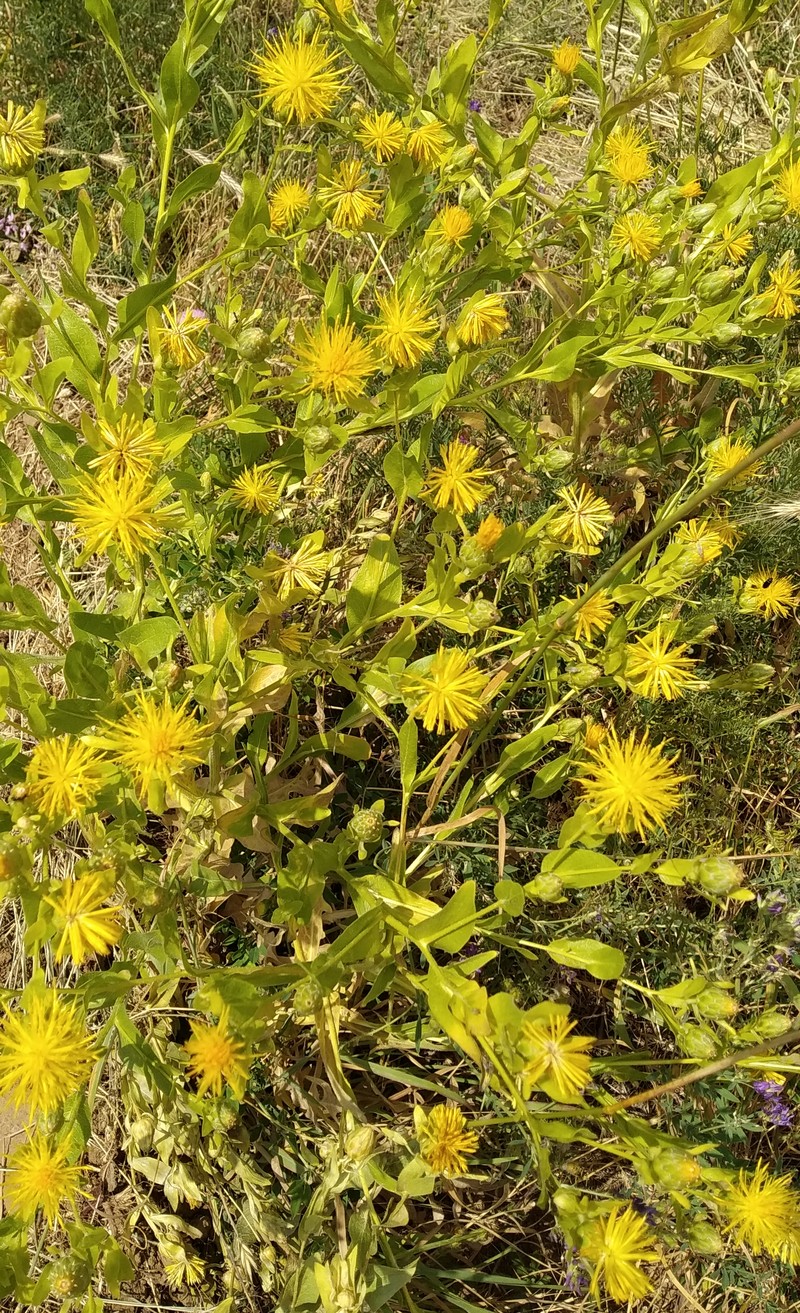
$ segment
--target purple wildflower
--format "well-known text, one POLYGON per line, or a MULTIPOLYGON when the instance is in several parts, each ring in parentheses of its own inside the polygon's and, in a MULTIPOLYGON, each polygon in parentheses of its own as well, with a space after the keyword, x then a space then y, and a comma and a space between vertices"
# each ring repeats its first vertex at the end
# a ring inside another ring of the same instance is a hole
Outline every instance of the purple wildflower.
POLYGON ((630 1201, 631 1207, 638 1215, 644 1219, 649 1226, 656 1226, 658 1219, 657 1208, 652 1204, 645 1201, 637 1196, 633 1196, 630 1201))
POLYGON ((768 974, 773 975, 783 970, 788 960, 788 953, 783 949, 779 949, 773 956, 768 959, 765 965, 765 969, 768 974))
POLYGON ((792 1126, 794 1118, 792 1110, 785 1098, 785 1088, 782 1083, 766 1079, 761 1079, 753 1082, 753 1088, 763 1101, 765 1106, 761 1110, 764 1117, 773 1128, 782 1128, 786 1129, 792 1126))
POLYGON ((779 890, 773 890, 765 895, 762 905, 764 909, 769 915, 776 916, 781 915, 787 906, 788 900, 786 896, 779 890))
POLYGON ((480 112, 482 106, 482 102, 476 98, 471 98, 468 103, 468 107, 471 112, 480 112))
POLYGON ((565 1290, 571 1294, 578 1296, 584 1295, 588 1290, 589 1284, 588 1275, 580 1264, 576 1250, 568 1247, 565 1257, 565 1269, 563 1283, 565 1290))

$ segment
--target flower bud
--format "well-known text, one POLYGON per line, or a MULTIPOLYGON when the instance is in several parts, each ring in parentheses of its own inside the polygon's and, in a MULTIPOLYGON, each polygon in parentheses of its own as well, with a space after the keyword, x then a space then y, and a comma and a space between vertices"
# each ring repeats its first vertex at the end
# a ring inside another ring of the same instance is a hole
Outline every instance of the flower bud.
POLYGON ((717 205, 712 202, 707 202, 698 205, 689 211, 684 220, 685 226, 694 231, 700 230, 715 213, 717 209, 717 205))
POLYGON ((676 1039, 679 1047, 683 1053, 690 1057, 700 1059, 709 1060, 716 1055, 717 1048, 713 1034, 703 1027, 684 1023, 677 1028, 676 1039))
POLYGON ((270 340, 268 333, 255 325, 244 329, 239 335, 237 342, 237 349, 241 358, 252 363, 263 362, 269 350, 270 340))
POLYGON ((347 830, 350 837, 361 843, 367 843, 371 844, 379 842, 383 834, 383 818, 380 812, 369 809, 356 808, 348 824, 347 830))
POLYGON ((724 1020, 732 1018, 738 1012, 738 1005, 735 999, 726 991, 716 986, 709 986, 692 1000, 694 1007, 703 1018, 709 1020, 724 1020))
POLYGON ((524 886, 526 895, 531 898, 546 902, 555 902, 561 898, 563 891, 563 883, 555 873, 541 873, 524 886))
POLYGON ((575 690, 584 690, 593 686, 603 677, 603 671, 597 664, 587 662, 568 666, 565 671, 566 682, 575 690))
POLYGON ((773 1009, 766 1012, 751 1024, 751 1029, 764 1039, 773 1038, 785 1033, 790 1027, 790 1021, 778 1011, 773 1009))
POLYGON ((70 1253, 54 1261, 46 1270, 49 1278, 50 1292, 58 1298, 67 1301, 72 1301, 87 1291, 91 1278, 91 1269, 87 1261, 75 1254, 70 1253))
POLYGON ((740 273, 738 269, 731 267, 723 267, 700 277, 695 285, 695 291, 701 303, 706 304, 714 304, 723 298, 729 292, 740 273))
POLYGON ((467 538, 462 542, 459 553, 459 562, 473 575, 484 573, 489 568, 490 560, 490 553, 472 536, 467 538))
POLYGON ((324 452, 336 442, 334 436, 328 428, 318 425, 312 425, 302 431, 302 439, 305 446, 309 451, 315 454, 320 454, 324 452))
POLYGON ((145 1153, 151 1148, 153 1141, 153 1135, 156 1128, 156 1119, 152 1113, 144 1113, 133 1122, 130 1127, 130 1135, 138 1150, 145 1153))
POLYGON ((469 604, 465 617, 473 631, 488 629, 498 624, 501 618, 501 613, 488 599, 480 597, 472 600, 469 604))
POLYGON ((719 325, 707 332, 706 337, 711 344, 719 348, 726 348, 734 344, 742 338, 743 331, 740 325, 732 322, 727 322, 719 325))
POLYGON ((348 1133, 345 1139, 344 1147, 347 1157, 356 1164, 363 1164, 373 1154, 377 1141, 376 1133, 371 1126, 359 1126, 348 1133))
POLYGON ((757 213, 757 219, 760 221, 769 222, 774 221, 784 216, 786 209, 782 201, 775 199, 766 199, 758 206, 757 213))
POLYGON ((652 1164, 653 1176, 658 1183, 668 1190, 680 1191, 700 1180, 700 1168, 696 1158, 678 1147, 665 1147, 657 1155, 652 1164))
POLYGON ((714 897, 726 897, 742 884, 742 876, 737 864, 724 855, 715 855, 696 859, 690 879, 706 893, 714 897))
POLYGON ((717 1229, 708 1221, 697 1221, 687 1229, 686 1237, 691 1249, 698 1254, 709 1256, 719 1253, 723 1247, 723 1241, 717 1229))
POLYGON ((793 392, 800 391, 800 367, 794 367, 785 372, 781 381, 781 388, 787 392, 793 392))
POLYGON ((42 325, 42 316, 37 306, 23 290, 19 289, 10 293, 0 304, 0 328, 14 338, 21 339, 34 336, 42 325))
POLYGON ((651 293, 662 292, 671 288, 677 278, 678 272, 677 268, 673 266, 663 266, 652 271, 647 278, 646 290, 651 293))

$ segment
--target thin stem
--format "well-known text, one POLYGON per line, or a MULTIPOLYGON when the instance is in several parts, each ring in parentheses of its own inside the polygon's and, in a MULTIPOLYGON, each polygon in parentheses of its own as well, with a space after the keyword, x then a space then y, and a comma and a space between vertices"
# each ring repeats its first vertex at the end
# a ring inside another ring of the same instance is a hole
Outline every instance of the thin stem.
POLYGON ((149 554, 156 574, 173 611, 190 651, 193 660, 196 664, 199 660, 189 629, 178 605, 171 587, 167 579, 161 562, 156 552, 152 550, 149 554))

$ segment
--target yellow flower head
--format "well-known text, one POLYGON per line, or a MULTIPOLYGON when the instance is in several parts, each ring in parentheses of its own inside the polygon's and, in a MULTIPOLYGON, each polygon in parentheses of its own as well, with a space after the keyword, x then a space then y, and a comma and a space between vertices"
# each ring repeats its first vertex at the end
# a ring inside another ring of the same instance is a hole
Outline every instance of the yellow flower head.
POLYGON ((412 672, 407 676, 406 686, 409 694, 421 697, 412 710, 412 715, 421 718, 425 729, 442 734, 449 729, 453 731, 464 729, 479 717, 485 708, 482 698, 485 687, 485 677, 470 661, 469 653, 455 648, 448 649, 442 645, 434 656, 427 674, 412 672))
POLYGON ((481 521, 474 535, 475 541, 480 548, 487 552, 492 551, 499 541, 505 529, 505 524, 495 514, 490 514, 481 521))
POLYGON ((696 199, 703 195, 702 187, 699 178, 695 177, 678 187, 681 196, 686 199, 696 199))
POLYGON ((652 1248, 646 1219, 629 1206, 623 1212, 620 1205, 614 1205, 607 1215, 590 1223, 583 1236, 580 1254, 592 1264, 593 1270, 590 1292, 596 1299, 602 1287, 611 1298, 620 1302, 631 1303, 644 1297, 653 1287, 639 1265, 644 1262, 657 1262, 661 1255, 652 1248))
POLYGON ((478 1147, 478 1133, 467 1129, 468 1122, 459 1108, 448 1104, 435 1105, 427 1114, 421 1112, 416 1118, 421 1157, 434 1172, 450 1177, 465 1175, 468 1165, 467 1159, 478 1147))
POLYGON ((323 319, 305 342, 296 349, 298 367, 307 375, 307 391, 317 391, 340 404, 345 404, 363 393, 367 381, 376 368, 376 362, 371 345, 366 342, 348 320, 342 321, 337 319, 332 325, 323 319))
POLYGON ((11 1098, 15 1107, 26 1106, 31 1114, 53 1112, 86 1083, 96 1058, 91 1042, 73 1006, 64 1003, 55 989, 49 989, 34 996, 24 1011, 7 1009, 0 1031, 0 1095, 11 1098))
POLYGON ((492 491, 487 482, 490 472, 486 467, 475 468, 479 455, 478 448, 457 438, 452 440, 440 454, 443 466, 429 471, 427 481, 427 491, 433 498, 436 509, 452 508, 459 515, 472 512, 492 491))
POLYGON ((719 238, 712 246, 713 253, 723 260, 733 265, 738 265, 745 259, 753 245, 753 237, 750 231, 746 228, 737 233, 735 225, 726 223, 719 238))
POLYGON ((588 487, 573 484, 560 490, 558 496, 566 509, 553 518, 549 526, 550 535, 565 544, 568 550, 586 555, 596 554, 598 546, 615 517, 608 502, 591 491, 588 487))
POLYGON ((89 467, 97 470, 99 474, 117 479, 127 477, 140 478, 150 475, 154 465, 162 459, 164 451, 163 444, 156 434, 156 427, 152 420, 142 420, 130 414, 124 414, 115 422, 98 419, 96 426, 97 436, 103 448, 102 453, 89 461, 89 467))
POLYGON ((381 316, 373 328, 376 335, 373 344, 377 353, 387 358, 393 364, 402 368, 412 368, 417 366, 423 357, 433 349, 438 327, 437 317, 424 297, 413 291, 401 292, 395 284, 391 292, 376 296, 381 316))
POLYGON ((4 1179, 4 1199, 10 1212, 31 1223, 40 1208, 44 1214, 50 1227, 61 1221, 61 1206, 65 1201, 75 1211, 78 1195, 88 1196, 87 1192, 81 1189, 85 1174, 80 1166, 69 1164, 69 1144, 54 1144, 39 1132, 15 1151, 9 1159, 7 1173, 4 1179))
MULTIPOLYGON (((605 590, 600 590, 584 603, 573 619, 576 639, 580 642, 584 640, 591 641, 596 635, 605 632, 613 618, 613 604, 609 595, 605 590)), ((587 592, 589 584, 578 587, 578 595, 581 596, 587 592)), ((568 602, 575 600, 564 596, 561 600, 568 602)))
POLYGON ((650 633, 627 647, 625 672, 631 686, 640 695, 652 699, 662 697, 666 700, 675 700, 688 688, 697 687, 700 682, 695 673, 696 662, 686 655, 689 644, 675 644, 667 629, 659 625, 650 633))
POLYGON ((788 212, 793 213, 800 213, 800 161, 795 161, 784 166, 775 185, 776 193, 783 202, 788 212))
POLYGON ((251 68, 262 86, 261 95, 280 117, 303 124, 324 118, 331 112, 344 86, 344 77, 335 65, 335 57, 316 31, 309 40, 303 33, 294 38, 285 33, 265 42, 265 50, 254 58, 251 68))
MULTIPOLYGON (((727 434, 710 442, 705 451, 705 468, 708 479, 712 480, 727 474, 752 453, 752 447, 745 439, 735 434, 727 434)), ((757 462, 728 482, 727 487, 731 489, 741 488, 759 472, 761 462, 757 462)))
POLYGON ((403 150, 406 138, 406 130, 403 124, 395 115, 388 111, 379 112, 375 111, 364 116, 354 138, 371 153, 379 164, 386 163, 403 150))
POLYGON ((280 493, 279 486, 268 465, 261 464, 247 466, 232 483, 230 491, 231 500, 244 510, 264 515, 270 514, 278 505, 280 493))
POLYGON ((165 307, 162 313, 162 325, 158 333, 160 349, 168 361, 180 369, 188 368, 199 363, 204 357, 204 352, 197 341, 211 322, 199 308, 190 308, 179 313, 175 308, 165 307))
POLYGON ((599 746, 609 733, 609 726, 599 722, 589 719, 585 725, 583 746, 586 751, 590 752, 599 746))
POLYGON ((173 517, 173 510, 159 506, 164 496, 164 486, 152 484, 147 476, 126 476, 119 479, 84 476, 76 493, 67 500, 77 532, 84 541, 87 552, 100 554, 115 542, 127 558, 132 559, 147 551, 162 539, 173 517))
POLYGON ((650 260, 658 249, 661 241, 660 227, 655 218, 640 211, 632 211, 618 217, 612 228, 610 242, 612 249, 624 254, 630 258, 645 262, 650 260))
POLYGON ((303 540, 295 552, 285 558, 277 554, 270 555, 266 569, 269 576, 278 581, 277 594, 280 599, 285 599, 293 589, 300 588, 313 593, 318 592, 320 583, 330 570, 332 561, 331 553, 323 550, 316 534, 312 534, 303 540))
POLYGON ((277 232, 294 229, 298 220, 305 214, 309 207, 311 198, 310 189, 295 180, 287 180, 276 187, 272 193, 269 202, 270 222, 273 229, 277 232))
POLYGON ((765 1165, 759 1162, 753 1174, 741 1170, 737 1181, 717 1201, 739 1243, 748 1247, 755 1256, 765 1252, 786 1262, 800 1263, 800 1196, 792 1187, 790 1175, 776 1176, 769 1173, 765 1165))
POLYGON ((409 131, 405 145, 405 152, 417 163, 427 168, 431 168, 443 162, 451 147, 451 138, 444 126, 430 114, 420 125, 409 131))
POLYGON ((109 872, 91 872, 79 878, 64 880, 56 894, 47 900, 56 911, 56 917, 62 931, 55 953, 55 960, 60 963, 68 954, 76 965, 81 965, 90 954, 104 955, 121 937, 122 929, 118 917, 120 906, 104 906, 114 886, 114 876, 109 872))
POLYGON ((480 345, 500 337, 506 330, 508 323, 508 316, 503 295, 497 293, 479 293, 474 295, 463 309, 456 324, 456 334, 465 345, 480 345))
POLYGON ((800 270, 796 269, 791 253, 786 253, 774 270, 769 273, 770 286, 767 290, 767 307, 766 312, 769 317, 789 319, 794 317, 798 309, 797 299, 800 295, 800 270))
POLYGON ((613 728, 602 743, 589 754, 590 760, 584 767, 580 783, 592 814, 608 831, 623 834, 636 830, 643 838, 648 830, 663 825, 667 815, 680 804, 679 784, 690 777, 676 774, 674 764, 677 754, 665 758, 661 745, 651 745, 646 734, 639 739, 632 733, 622 742, 613 728))
POLYGON ((720 556, 726 543, 715 525, 707 519, 694 519, 683 522, 675 533, 675 541, 682 543, 686 546, 688 556, 699 565, 704 565, 720 556))
POLYGON ((0 112, 0 171, 14 175, 28 171, 44 148, 44 123, 45 111, 44 102, 39 101, 32 111, 27 111, 8 99, 5 113, 0 112))
POLYGON ((606 141, 606 166, 614 178, 621 183, 634 186, 650 177, 653 171, 650 161, 651 147, 645 140, 641 131, 632 124, 615 128, 606 141))
POLYGON ((778 574, 774 567, 772 570, 762 569, 755 572, 745 580, 739 598, 739 603, 742 610, 761 614, 769 620, 776 617, 785 618, 798 603, 800 598, 791 580, 778 574))
POLYGON ((533 1087, 543 1090, 550 1098, 565 1102, 575 1102, 589 1082, 590 1051, 595 1041, 590 1037, 571 1035, 576 1025, 565 1014, 540 1021, 526 1021, 523 1026, 519 1047, 523 1064, 521 1073, 525 1098, 533 1087))
POLYGON ((230 1030, 228 1014, 220 1015, 220 1020, 214 1025, 191 1021, 192 1037, 183 1047, 189 1061, 188 1074, 198 1079, 198 1094, 202 1096, 209 1090, 218 1097, 222 1094, 224 1083, 228 1084, 238 1100, 242 1098, 248 1078, 251 1061, 245 1046, 230 1030))
POLYGON ((473 219, 466 209, 458 205, 448 205, 438 212, 428 231, 432 237, 440 239, 448 245, 459 246, 471 235, 473 228, 473 219))
POLYGON ((379 209, 379 192, 369 187, 369 178, 359 160, 348 160, 341 163, 333 173, 329 184, 318 188, 318 199, 323 208, 332 212, 330 216, 333 227, 343 232, 356 232, 363 228, 366 222, 375 217, 379 209))
POLYGON ((26 772, 26 782, 29 798, 41 814, 52 820, 66 820, 80 817, 91 807, 103 782, 104 771, 95 751, 88 745, 69 735, 44 739, 34 748, 26 772))
POLYGON ((200 1283, 205 1276, 206 1266, 203 1260, 193 1251, 180 1243, 162 1238, 158 1245, 158 1251, 169 1286, 174 1289, 186 1286, 191 1287, 200 1283))
POLYGON ((560 46, 552 49, 552 61, 554 66, 563 76, 568 77, 573 76, 581 57, 580 47, 573 43, 565 37, 560 46))
POLYGON ((98 747, 112 754, 116 763, 132 775, 142 793, 146 794, 152 781, 168 784, 205 760, 208 749, 208 732, 186 711, 185 704, 174 708, 169 702, 137 690, 134 705, 117 721, 107 722, 104 731, 92 737, 98 747))

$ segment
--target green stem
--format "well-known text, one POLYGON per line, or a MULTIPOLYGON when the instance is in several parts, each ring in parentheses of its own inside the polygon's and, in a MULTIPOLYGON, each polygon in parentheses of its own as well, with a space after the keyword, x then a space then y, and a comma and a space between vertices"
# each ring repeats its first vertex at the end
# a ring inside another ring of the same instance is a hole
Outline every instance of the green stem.
POLYGON ((198 664, 199 658, 194 646, 189 629, 175 598, 174 594, 165 574, 162 563, 153 549, 149 554, 155 572, 174 613, 176 619, 187 643, 194 662, 198 664))

